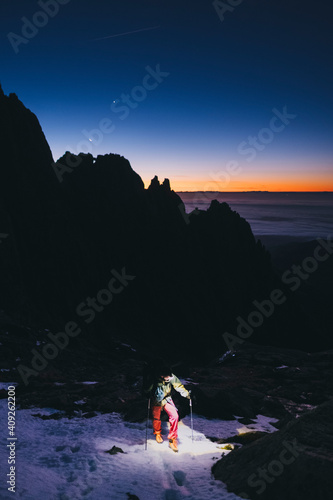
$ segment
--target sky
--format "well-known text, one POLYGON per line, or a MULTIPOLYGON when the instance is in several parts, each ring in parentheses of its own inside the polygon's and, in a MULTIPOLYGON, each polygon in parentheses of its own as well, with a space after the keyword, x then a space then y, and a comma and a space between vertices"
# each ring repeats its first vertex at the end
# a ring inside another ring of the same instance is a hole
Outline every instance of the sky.
POLYGON ((5 94, 15 92, 23 103, 37 115, 56 161, 66 151, 97 154, 117 153, 126 157, 147 187, 154 176, 170 179, 172 188, 177 191, 333 191, 333 92, 331 3, 299 0, 207 0, 116 0, 3 0, 0 5, 1 65, 0 80, 5 94))

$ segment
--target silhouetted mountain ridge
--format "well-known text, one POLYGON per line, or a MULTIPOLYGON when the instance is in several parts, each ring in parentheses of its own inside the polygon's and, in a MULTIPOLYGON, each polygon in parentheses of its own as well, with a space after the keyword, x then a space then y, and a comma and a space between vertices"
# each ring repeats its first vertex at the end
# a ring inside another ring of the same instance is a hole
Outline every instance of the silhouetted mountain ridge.
MULTIPOLYGON (((81 337, 107 346, 114 337, 125 337, 157 350, 162 343, 174 358, 195 354, 209 356, 228 349, 221 335, 226 331, 235 332, 236 316, 245 315, 253 308, 252 301, 267 298, 273 288, 284 286, 273 272, 268 252, 254 237, 249 224, 227 205, 213 200, 207 212, 200 211, 187 215, 180 197, 172 190, 168 178, 161 184, 156 176, 146 190, 140 177, 124 157, 112 154, 94 157, 90 154, 75 155, 68 152, 55 163, 37 118, 12 94, 8 97, 0 92, 0 120, 2 161, 0 175, 0 232, 9 234, 0 246, 1 264, 0 307, 27 325, 37 324, 61 331, 68 320, 78 321, 84 332, 81 337), (119 272, 124 268, 135 279, 100 312, 89 325, 76 314, 77 306, 88 297, 93 297, 109 283, 112 269, 119 272), (60 180, 55 170, 65 168, 60 180)), ((311 332, 298 316, 296 298, 292 298, 254 333, 250 341, 281 345, 312 347, 311 332)))

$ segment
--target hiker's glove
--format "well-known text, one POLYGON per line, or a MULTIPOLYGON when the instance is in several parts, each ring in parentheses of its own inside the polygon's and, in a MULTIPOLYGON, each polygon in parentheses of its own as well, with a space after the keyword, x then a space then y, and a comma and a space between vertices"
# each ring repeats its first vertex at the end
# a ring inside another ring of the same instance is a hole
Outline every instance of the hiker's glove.
POLYGON ((185 397, 190 400, 191 398, 191 391, 188 391, 188 395, 185 397))

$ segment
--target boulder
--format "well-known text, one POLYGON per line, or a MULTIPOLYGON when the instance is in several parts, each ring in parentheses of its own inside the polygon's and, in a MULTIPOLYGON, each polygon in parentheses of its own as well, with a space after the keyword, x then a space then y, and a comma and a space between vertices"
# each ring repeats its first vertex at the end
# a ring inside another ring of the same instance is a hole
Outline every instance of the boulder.
POLYGON ((225 482, 229 490, 245 498, 267 500, 326 500, 331 497, 333 488, 333 398, 311 411, 305 413, 300 417, 291 421, 284 428, 232 452, 217 462, 212 469, 215 478, 225 482))

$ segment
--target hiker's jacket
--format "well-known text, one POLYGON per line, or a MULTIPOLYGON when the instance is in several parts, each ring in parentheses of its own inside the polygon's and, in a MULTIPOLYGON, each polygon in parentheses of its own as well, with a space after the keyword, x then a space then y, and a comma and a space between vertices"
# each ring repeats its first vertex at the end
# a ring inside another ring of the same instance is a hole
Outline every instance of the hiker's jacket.
POLYGON ((171 396, 171 391, 172 387, 184 397, 189 396, 189 393, 184 386, 177 377, 173 373, 171 379, 167 382, 161 379, 147 387, 146 387, 145 391, 151 395, 152 401, 152 406, 164 406, 167 402, 167 398, 171 396))

